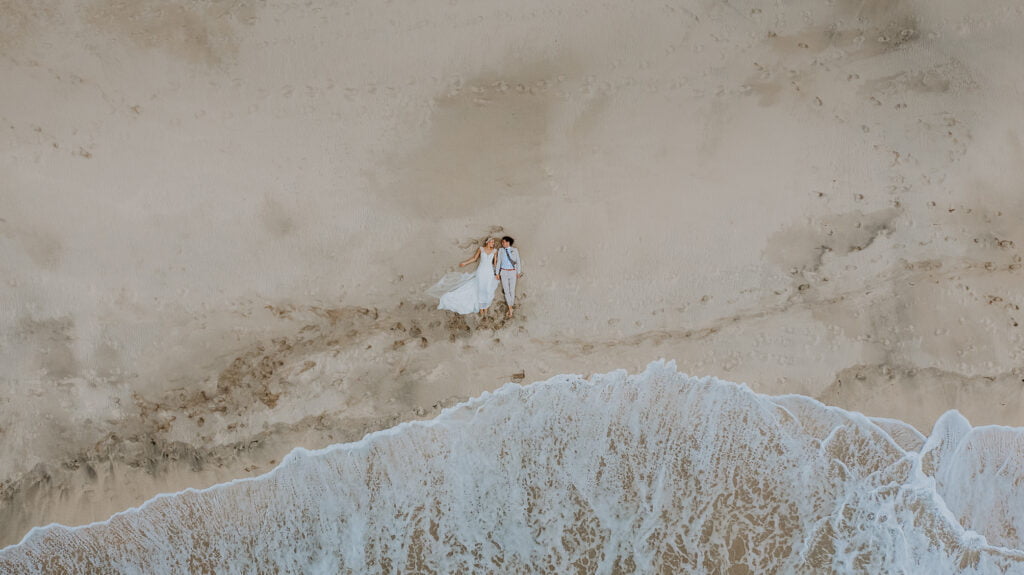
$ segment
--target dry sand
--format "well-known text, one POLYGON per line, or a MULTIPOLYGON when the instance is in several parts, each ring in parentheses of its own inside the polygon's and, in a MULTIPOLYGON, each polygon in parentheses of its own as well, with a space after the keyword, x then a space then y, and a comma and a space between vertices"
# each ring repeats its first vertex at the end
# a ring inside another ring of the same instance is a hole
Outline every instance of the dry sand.
POLYGON ((294 446, 319 447, 419 417, 512 380, 530 382, 557 374, 639 369, 656 358, 676 359, 682 371, 747 383, 758 392, 805 394, 848 409, 902 419, 927 432, 937 415, 957 408, 974 423, 1024 424, 1024 346, 1022 113, 1024 7, 1010 0, 975 5, 949 0, 634 3, 534 0, 518 2, 237 2, 0 0, 0 452, 0 545, 15 543, 35 524, 97 521, 156 494, 266 472, 294 446), (422 292, 490 233, 515 235, 526 265, 518 318, 504 323, 500 304, 484 322, 437 311, 422 292))

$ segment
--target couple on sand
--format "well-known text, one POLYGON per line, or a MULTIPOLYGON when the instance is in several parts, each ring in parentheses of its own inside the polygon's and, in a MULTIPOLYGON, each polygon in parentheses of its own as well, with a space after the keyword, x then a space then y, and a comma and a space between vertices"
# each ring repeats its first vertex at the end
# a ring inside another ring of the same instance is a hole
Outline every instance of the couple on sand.
POLYGON ((428 294, 441 299, 437 309, 449 310, 462 314, 469 314, 476 311, 482 316, 489 307, 499 282, 502 286, 508 308, 506 318, 513 317, 515 302, 515 292, 517 279, 522 276, 522 263, 518 250, 513 247, 514 239, 505 235, 501 240, 501 248, 496 247, 494 238, 487 238, 472 257, 460 263, 460 268, 479 260, 478 266, 475 273, 450 273, 429 290, 428 294))

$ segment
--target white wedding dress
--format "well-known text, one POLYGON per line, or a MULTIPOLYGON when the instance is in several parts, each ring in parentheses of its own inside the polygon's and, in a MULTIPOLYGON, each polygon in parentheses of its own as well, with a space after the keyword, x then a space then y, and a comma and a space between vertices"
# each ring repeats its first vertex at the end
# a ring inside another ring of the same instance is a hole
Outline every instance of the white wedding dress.
POLYGON ((438 309, 453 311, 462 314, 470 314, 489 307, 493 300, 499 281, 494 276, 493 257, 496 251, 489 254, 481 249, 478 267, 474 273, 451 272, 447 274, 436 284, 427 290, 427 294, 440 299, 438 309))

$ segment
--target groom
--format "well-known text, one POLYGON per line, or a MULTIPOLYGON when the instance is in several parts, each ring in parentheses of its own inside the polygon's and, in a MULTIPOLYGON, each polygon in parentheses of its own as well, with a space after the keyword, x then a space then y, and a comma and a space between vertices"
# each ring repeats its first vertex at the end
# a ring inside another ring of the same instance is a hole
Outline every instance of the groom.
POLYGON ((506 235, 501 242, 501 247, 498 252, 498 262, 495 278, 500 280, 508 308, 505 318, 512 318, 515 302, 515 292, 517 279, 522 276, 521 258, 517 249, 513 247, 514 239, 506 235))

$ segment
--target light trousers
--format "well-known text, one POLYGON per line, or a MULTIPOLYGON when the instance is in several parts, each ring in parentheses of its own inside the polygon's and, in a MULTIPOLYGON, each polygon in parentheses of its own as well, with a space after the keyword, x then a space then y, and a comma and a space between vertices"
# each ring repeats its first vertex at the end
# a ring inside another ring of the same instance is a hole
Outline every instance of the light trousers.
POLYGON ((515 304, 515 293, 517 278, 517 270, 501 270, 499 275, 506 302, 511 309, 515 304))

